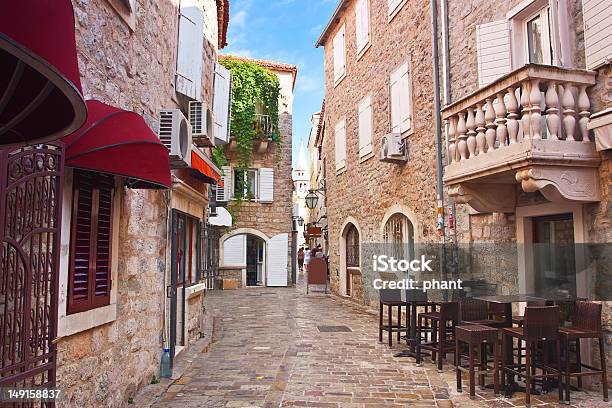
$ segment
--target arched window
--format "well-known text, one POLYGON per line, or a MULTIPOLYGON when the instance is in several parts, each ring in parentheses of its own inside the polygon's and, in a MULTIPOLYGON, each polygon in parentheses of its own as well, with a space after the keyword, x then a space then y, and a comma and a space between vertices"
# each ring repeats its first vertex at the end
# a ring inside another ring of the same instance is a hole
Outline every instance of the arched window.
POLYGON ((392 256, 397 259, 411 259, 414 255, 414 229, 412 224, 404 214, 396 213, 389 218, 384 227, 383 234, 383 241, 386 245, 386 251, 388 256, 392 256))
POLYGON ((346 267, 359 267, 359 234, 356 227, 352 224, 349 224, 346 237, 346 267))

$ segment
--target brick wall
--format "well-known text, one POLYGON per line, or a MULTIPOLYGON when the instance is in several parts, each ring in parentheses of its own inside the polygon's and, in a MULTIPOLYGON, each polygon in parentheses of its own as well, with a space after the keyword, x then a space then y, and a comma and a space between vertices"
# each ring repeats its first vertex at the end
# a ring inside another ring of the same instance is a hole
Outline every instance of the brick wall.
MULTIPOLYGON (((167 203, 164 191, 124 189, 121 210, 119 241, 118 280, 112 284, 117 286, 117 319, 110 323, 63 338, 58 342, 58 384, 65 396, 59 406, 124 406, 140 387, 149 383, 153 375, 158 375, 161 352, 163 305, 165 296, 164 277, 166 269, 167 227, 167 203)), ((162 108, 178 108, 181 101, 173 89, 176 60, 178 17, 178 1, 137 0, 136 25, 132 31, 107 0, 74 0, 77 48, 84 94, 87 99, 93 98, 143 115, 150 127, 155 130, 157 111, 162 108)), ((205 38, 202 98, 210 104, 212 100, 212 81, 217 47, 205 38)), ((216 10, 215 0, 201 0, 206 11, 216 10)), ((189 321, 196 321, 198 317, 190 314, 189 321)), ((196 329, 189 325, 192 339, 196 329)), ((202 308, 192 307, 194 313, 202 308)))

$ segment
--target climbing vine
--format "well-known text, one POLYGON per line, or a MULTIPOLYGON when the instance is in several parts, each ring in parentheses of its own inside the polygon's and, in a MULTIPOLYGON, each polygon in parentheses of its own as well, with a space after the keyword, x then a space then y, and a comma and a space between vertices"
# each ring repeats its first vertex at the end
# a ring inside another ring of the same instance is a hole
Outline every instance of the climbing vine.
MULTIPOLYGON (((246 171, 251 165, 254 151, 253 142, 257 140, 268 140, 277 144, 277 150, 281 149, 282 137, 278 131, 279 113, 278 105, 280 92, 279 78, 269 70, 254 63, 228 57, 220 58, 219 62, 231 72, 232 78, 232 96, 230 133, 236 144, 236 154, 233 163, 236 171, 246 171), (254 126, 258 104, 269 118, 271 125, 268 132, 262 132, 260 127, 254 126)), ((228 165, 229 161, 227 154, 228 145, 223 145, 214 149, 212 153, 213 160, 218 167, 228 165)), ((236 188, 238 193, 236 197, 238 201, 250 195, 250 187, 243 177, 238 177, 236 188), (239 194, 246 190, 247 194, 239 194)))

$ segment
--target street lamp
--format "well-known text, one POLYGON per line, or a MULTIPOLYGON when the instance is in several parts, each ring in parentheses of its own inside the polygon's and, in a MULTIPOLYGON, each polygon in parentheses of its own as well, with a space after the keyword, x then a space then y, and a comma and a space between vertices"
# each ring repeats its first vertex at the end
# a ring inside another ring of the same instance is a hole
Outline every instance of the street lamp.
POLYGON ((311 210, 316 208, 318 201, 318 197, 314 190, 310 190, 308 194, 306 195, 305 200, 306 207, 311 210))
POLYGON ((297 220, 299 226, 302 226, 304 222, 304 219, 302 217, 298 217, 297 220))

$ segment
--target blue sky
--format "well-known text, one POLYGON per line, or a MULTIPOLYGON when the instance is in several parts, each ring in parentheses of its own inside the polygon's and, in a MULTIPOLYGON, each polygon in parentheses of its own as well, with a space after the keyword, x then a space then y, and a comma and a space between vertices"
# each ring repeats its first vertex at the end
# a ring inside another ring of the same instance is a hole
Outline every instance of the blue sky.
POLYGON ((295 96, 293 109, 293 158, 295 163, 300 143, 306 145, 310 128, 310 119, 312 114, 320 109, 324 93, 323 60, 323 48, 316 49, 314 45, 322 30, 337 5, 338 0, 230 0, 230 20, 228 32, 228 45, 221 53, 271 60, 298 65, 298 75, 295 87, 295 96))

